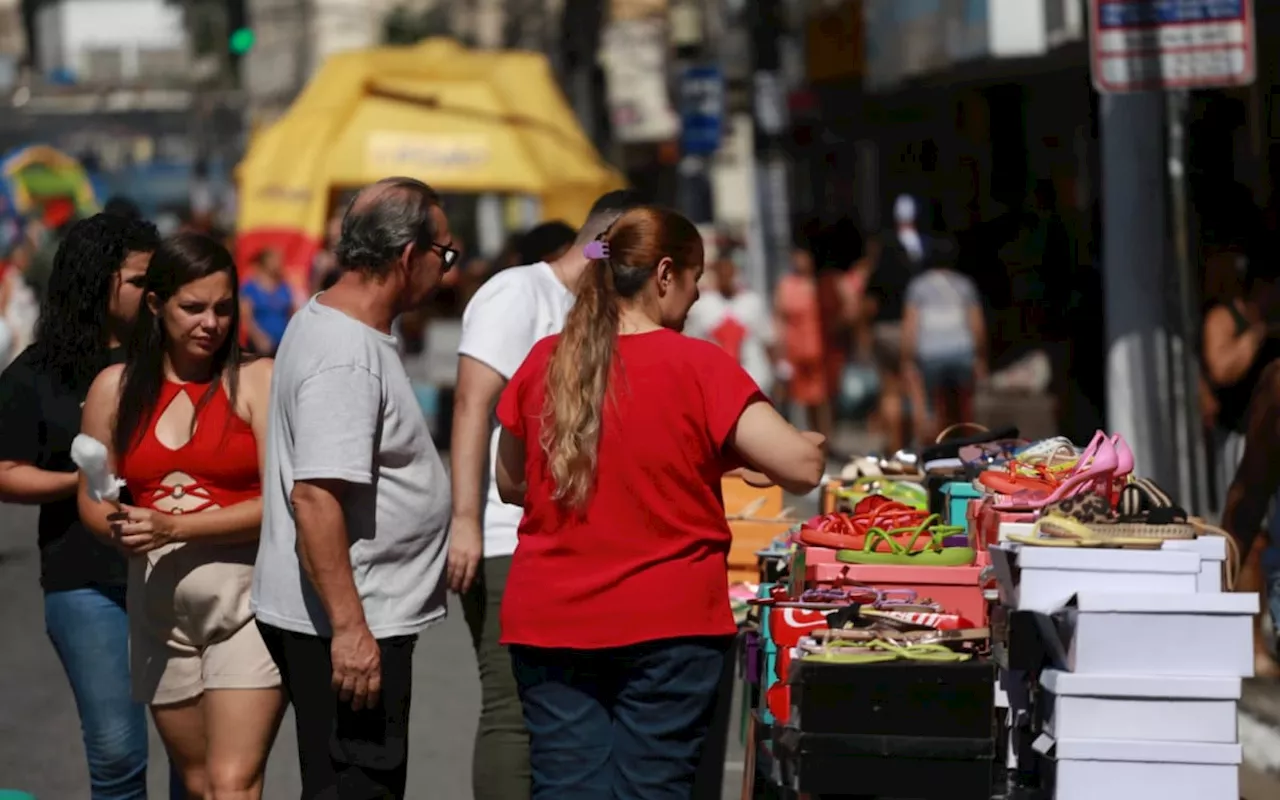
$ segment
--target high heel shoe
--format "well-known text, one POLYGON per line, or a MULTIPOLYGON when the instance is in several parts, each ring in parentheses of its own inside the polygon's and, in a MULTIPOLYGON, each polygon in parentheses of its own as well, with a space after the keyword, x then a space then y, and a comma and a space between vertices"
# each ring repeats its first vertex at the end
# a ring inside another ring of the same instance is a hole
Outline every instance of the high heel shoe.
POLYGON ((1035 511, 1070 496, 1094 489, 1110 493, 1112 482, 1120 463, 1117 451, 1110 438, 1100 430, 1081 459, 1076 469, 1050 493, 1020 492, 1012 496, 1004 503, 994 505, 994 510, 1002 512, 1035 511))

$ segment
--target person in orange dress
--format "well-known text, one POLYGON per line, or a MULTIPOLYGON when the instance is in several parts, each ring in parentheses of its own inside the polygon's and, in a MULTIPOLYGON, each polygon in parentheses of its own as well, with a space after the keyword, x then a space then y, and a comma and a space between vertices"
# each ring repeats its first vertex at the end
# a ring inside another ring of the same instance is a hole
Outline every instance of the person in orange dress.
POLYGON ((824 337, 817 279, 812 253, 804 247, 796 247, 792 253, 792 270, 779 281, 775 295, 776 327, 785 361, 779 365, 779 379, 786 385, 788 398, 805 409, 811 428, 829 438, 833 424, 825 356, 824 337))

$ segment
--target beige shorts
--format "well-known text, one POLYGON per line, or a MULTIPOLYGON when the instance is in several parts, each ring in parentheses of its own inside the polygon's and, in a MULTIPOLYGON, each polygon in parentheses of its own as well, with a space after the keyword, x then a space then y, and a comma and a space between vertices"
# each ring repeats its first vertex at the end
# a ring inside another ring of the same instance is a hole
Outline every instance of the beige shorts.
POLYGON ((248 606, 256 545, 232 546, 178 544, 131 559, 129 581, 130 658, 133 698, 149 705, 168 705, 191 699, 210 689, 261 689, 281 686, 280 674, 261 637, 248 606))

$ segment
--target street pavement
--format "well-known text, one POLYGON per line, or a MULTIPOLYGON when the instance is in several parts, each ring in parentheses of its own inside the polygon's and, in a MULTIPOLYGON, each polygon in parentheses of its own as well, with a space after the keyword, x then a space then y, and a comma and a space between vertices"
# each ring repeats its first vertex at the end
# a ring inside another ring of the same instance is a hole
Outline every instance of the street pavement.
MULTIPOLYGON (((39 584, 34 509, 0 505, 0 789, 21 789, 41 800, 84 800, 90 796, 76 709, 61 667, 45 634, 39 584)), ((452 600, 446 621, 423 634, 415 656, 408 799, 469 800, 471 751, 479 705, 479 687, 474 657, 460 607, 452 600)), ((293 715, 287 714, 268 763, 265 797, 271 800, 298 798, 300 789, 293 715)), ((149 795, 154 799, 167 797, 167 769, 162 744, 152 731, 149 795)), ((742 753, 732 733, 723 798, 738 798, 742 753)))

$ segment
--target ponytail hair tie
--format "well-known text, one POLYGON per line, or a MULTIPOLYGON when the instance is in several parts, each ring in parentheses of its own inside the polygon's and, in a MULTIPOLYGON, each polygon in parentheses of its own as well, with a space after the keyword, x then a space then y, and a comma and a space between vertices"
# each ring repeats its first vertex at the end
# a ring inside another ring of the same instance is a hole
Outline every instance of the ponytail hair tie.
POLYGON ((586 245, 583 250, 584 255, 589 259, 596 260, 609 259, 610 251, 609 245, 605 242, 600 240, 594 240, 586 245))

